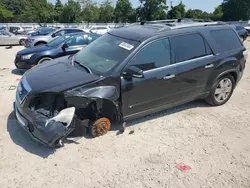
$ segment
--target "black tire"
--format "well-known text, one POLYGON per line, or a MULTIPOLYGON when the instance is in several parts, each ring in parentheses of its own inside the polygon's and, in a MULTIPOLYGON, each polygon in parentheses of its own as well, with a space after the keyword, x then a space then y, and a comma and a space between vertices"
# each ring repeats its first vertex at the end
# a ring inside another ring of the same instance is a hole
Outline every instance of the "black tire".
POLYGON ((235 86, 235 80, 233 76, 231 75, 227 75, 223 76, 216 81, 215 82, 213 85, 213 86, 208 97, 205 99, 207 103, 213 106, 219 106, 225 104, 231 97, 233 93, 235 86), (226 78, 230 79, 232 84, 232 87, 230 92, 228 96, 224 101, 220 102, 219 102, 216 100, 215 91, 217 88, 219 84, 222 80, 226 79, 226 78))
POLYGON ((60 139, 55 143, 54 147, 56 148, 60 148, 64 147, 64 139, 60 139))
POLYGON ((25 39, 21 39, 19 42, 20 45, 24 46, 25 44, 25 39))
POLYGON ((44 63, 45 61, 49 61, 53 59, 49 57, 45 57, 41 59, 40 59, 37 64, 37 65, 40 64, 44 63))
POLYGON ((35 46, 42 46, 47 44, 43 42, 39 42, 34 45, 35 46))

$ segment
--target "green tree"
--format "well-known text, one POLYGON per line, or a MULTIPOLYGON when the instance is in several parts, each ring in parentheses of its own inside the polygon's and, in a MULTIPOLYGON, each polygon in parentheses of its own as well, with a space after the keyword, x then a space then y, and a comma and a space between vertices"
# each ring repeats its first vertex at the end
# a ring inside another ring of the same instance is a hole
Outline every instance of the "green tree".
POLYGON ((24 2, 24 6, 21 12, 21 13, 20 17, 23 22, 41 22, 39 23, 49 22, 53 21, 54 13, 54 8, 52 4, 47 2, 47 0, 23 0, 24 2))
POLYGON ((199 10, 200 9, 196 9, 194 10, 190 9, 186 12, 185 17, 188 18, 198 18, 198 19, 202 18, 203 11, 199 10))
POLYGON ((99 22, 100 12, 100 10, 97 4, 93 2, 91 1, 93 0, 82 0, 81 3, 83 8, 81 14, 83 18, 83 20, 89 22, 87 23, 92 22, 99 22))
POLYGON ((131 19, 130 17, 134 14, 134 11, 131 4, 129 0, 118 0, 115 8, 115 16, 116 22, 122 22, 124 23, 129 22, 127 21, 131 19))
POLYGON ((213 11, 212 20, 217 21, 221 20, 223 16, 223 12, 221 4, 220 6, 216 7, 214 13, 213 11))
POLYGON ((250 18, 250 1, 248 0, 224 0, 221 6, 222 6, 222 10, 223 14, 222 19, 226 21, 232 21, 245 20, 249 20, 250 18))
POLYGON ((1 22, 6 22, 10 20, 12 17, 13 19, 13 15, 12 12, 11 12, 8 10, 7 9, 3 4, 0 4, 0 18, 1 22))
POLYGON ((138 10, 139 15, 141 19, 149 21, 154 20, 158 20, 167 18, 166 17, 166 12, 168 7, 166 5, 166 0, 140 0, 141 4, 141 5, 138 10))
POLYGON ((185 5, 181 2, 176 6, 172 7, 172 8, 168 13, 167 17, 170 19, 177 19, 184 18, 185 16, 185 5))
POLYGON ((100 21, 103 22, 110 22, 114 20, 114 7, 112 6, 112 2, 109 0, 107 0, 103 2, 100 7, 100 21))
POLYGON ((69 0, 67 4, 66 3, 63 9, 62 17, 62 21, 66 23, 76 23, 81 21, 80 17, 81 11, 81 7, 79 2, 76 2, 72 0, 69 0))
POLYGON ((63 21, 61 19, 64 7, 61 1, 62 0, 57 0, 56 4, 55 5, 54 12, 55 10, 54 15, 55 13, 54 20, 54 21, 58 22, 63 21))

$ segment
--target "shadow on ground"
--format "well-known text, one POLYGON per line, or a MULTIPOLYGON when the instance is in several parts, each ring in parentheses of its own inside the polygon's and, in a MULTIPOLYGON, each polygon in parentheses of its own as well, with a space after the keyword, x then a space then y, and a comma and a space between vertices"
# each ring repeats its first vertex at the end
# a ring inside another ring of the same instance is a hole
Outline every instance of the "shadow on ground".
POLYGON ((14 112, 13 112, 8 116, 7 125, 7 129, 11 138, 15 144, 21 147, 26 150, 26 151, 41 157, 43 158, 47 158, 47 157, 55 152, 55 149, 53 148, 49 148, 37 143, 31 139, 29 135, 22 128, 17 121, 15 117, 14 112))
POLYGON ((10 72, 15 75, 20 75, 21 76, 26 72, 24 70, 20 69, 14 69, 10 72))
MULTIPOLYGON (((52 154, 57 150, 53 148, 49 148, 37 143, 31 139, 29 135, 23 130, 17 121, 15 117, 14 112, 13 112, 8 116, 7 129, 11 138, 16 145, 20 146, 30 153, 34 154, 43 158, 47 158, 47 157, 52 154)), ((158 118, 159 118, 176 113, 189 109, 193 108, 206 107, 211 107, 202 101, 196 101, 187 104, 176 107, 157 113, 141 118, 131 121, 127 122, 126 127, 136 126, 134 125, 141 123, 158 118)), ((87 139, 92 139, 94 138, 88 135, 88 134, 84 136, 80 134, 79 135, 80 129, 77 129, 78 135, 70 136, 70 138, 66 140, 65 144, 79 144, 77 141, 83 137, 87 139)), ((113 125, 111 131, 117 131, 117 135, 123 134, 123 127, 120 125, 113 125)))

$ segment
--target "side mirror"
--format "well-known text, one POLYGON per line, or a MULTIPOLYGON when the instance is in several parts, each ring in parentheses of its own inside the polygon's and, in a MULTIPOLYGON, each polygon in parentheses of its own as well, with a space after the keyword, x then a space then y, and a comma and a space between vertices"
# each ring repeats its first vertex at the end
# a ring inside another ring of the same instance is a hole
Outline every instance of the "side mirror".
POLYGON ((68 44, 64 43, 62 46, 63 51, 64 50, 69 47, 68 44))
POLYGON ((54 32, 52 35, 52 38, 56 37, 56 34, 54 32))
POLYGON ((142 70, 139 68, 135 66, 131 66, 123 72, 123 77, 126 78, 132 78, 130 77, 139 78, 144 78, 143 70, 142 70))

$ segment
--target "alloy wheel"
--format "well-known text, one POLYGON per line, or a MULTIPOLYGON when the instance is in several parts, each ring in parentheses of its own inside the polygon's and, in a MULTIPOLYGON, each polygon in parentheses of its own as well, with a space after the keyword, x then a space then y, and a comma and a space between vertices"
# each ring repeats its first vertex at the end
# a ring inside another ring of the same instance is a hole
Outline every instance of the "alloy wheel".
POLYGON ((215 91, 215 99, 218 103, 222 103, 226 101, 230 96, 231 93, 233 89, 233 85, 232 81, 228 78, 225 78, 221 80, 218 84, 215 91))

